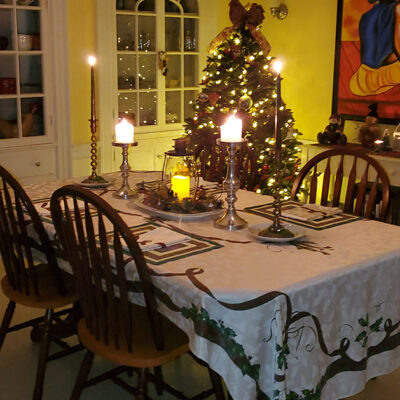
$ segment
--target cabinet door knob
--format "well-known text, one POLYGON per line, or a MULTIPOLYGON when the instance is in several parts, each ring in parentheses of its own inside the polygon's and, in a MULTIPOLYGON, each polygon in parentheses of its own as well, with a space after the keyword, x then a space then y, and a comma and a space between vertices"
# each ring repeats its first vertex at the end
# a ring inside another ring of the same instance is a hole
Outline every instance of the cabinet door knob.
POLYGON ((38 162, 35 162, 35 166, 40 167, 41 164, 40 161, 36 161, 38 162))

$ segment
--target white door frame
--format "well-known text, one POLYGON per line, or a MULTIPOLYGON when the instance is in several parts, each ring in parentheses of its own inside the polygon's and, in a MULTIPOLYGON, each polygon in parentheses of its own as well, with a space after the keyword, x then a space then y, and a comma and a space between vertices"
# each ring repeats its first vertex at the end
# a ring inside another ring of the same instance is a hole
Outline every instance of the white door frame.
POLYGON ((68 2, 64 0, 46 0, 48 8, 49 20, 49 31, 52 36, 48 38, 50 45, 50 64, 53 71, 52 77, 54 81, 49 83, 52 88, 54 103, 54 114, 51 118, 50 122, 55 133, 56 155, 56 163, 57 167, 56 176, 61 179, 73 176, 72 175, 71 138, 70 123, 70 101, 69 78, 68 29, 68 2))

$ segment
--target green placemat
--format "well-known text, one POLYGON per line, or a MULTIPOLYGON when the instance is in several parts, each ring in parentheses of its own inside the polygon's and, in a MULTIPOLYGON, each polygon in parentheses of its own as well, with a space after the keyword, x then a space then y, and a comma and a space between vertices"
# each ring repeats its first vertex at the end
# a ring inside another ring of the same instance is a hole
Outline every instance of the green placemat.
MULTIPOLYGON (((299 220, 281 216, 281 220, 297 225, 308 228, 316 230, 322 230, 345 224, 361 219, 362 217, 355 216, 348 214, 343 213, 339 214, 325 217, 318 220, 310 221, 299 221, 299 220)), ((274 216, 273 211, 273 206, 271 202, 267 204, 259 205, 245 208, 245 211, 254 214, 273 220, 274 216)), ((293 200, 290 200, 282 202, 282 210, 289 209, 295 206, 298 207, 299 203, 293 200)))

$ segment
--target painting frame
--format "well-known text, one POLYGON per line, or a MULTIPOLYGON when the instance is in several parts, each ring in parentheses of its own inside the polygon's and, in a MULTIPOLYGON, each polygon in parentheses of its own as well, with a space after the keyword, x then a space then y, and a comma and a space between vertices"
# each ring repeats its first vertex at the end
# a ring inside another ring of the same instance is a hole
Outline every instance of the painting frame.
POLYGON ((351 77, 356 74, 361 64, 361 46, 358 31, 358 24, 362 15, 375 6, 367 0, 338 0, 337 10, 336 31, 335 54, 332 105, 332 113, 340 114, 343 120, 354 120, 363 121, 370 111, 369 105, 376 103, 380 123, 398 124, 400 120, 400 102, 400 83, 384 93, 369 95, 358 96, 351 91, 350 84, 351 77))

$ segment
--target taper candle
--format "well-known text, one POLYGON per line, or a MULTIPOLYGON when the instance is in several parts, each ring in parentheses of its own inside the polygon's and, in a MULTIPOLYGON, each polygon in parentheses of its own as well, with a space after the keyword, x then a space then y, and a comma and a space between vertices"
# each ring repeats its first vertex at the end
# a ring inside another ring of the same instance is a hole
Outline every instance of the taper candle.
MULTIPOLYGON (((275 122, 275 144, 276 154, 280 153, 282 144, 282 140, 280 128, 279 114, 279 110, 281 106, 281 77, 280 72, 282 68, 282 64, 278 59, 273 65, 274 70, 277 72, 276 95, 276 99, 275 122)), ((279 156, 279 160, 280 162, 280 158, 279 156)))
POLYGON ((96 130, 96 120, 95 99, 95 85, 94 70, 94 66, 96 63, 96 57, 92 56, 88 56, 88 63, 90 64, 91 68, 91 120, 90 118, 91 124, 91 131, 93 134, 96 130))

